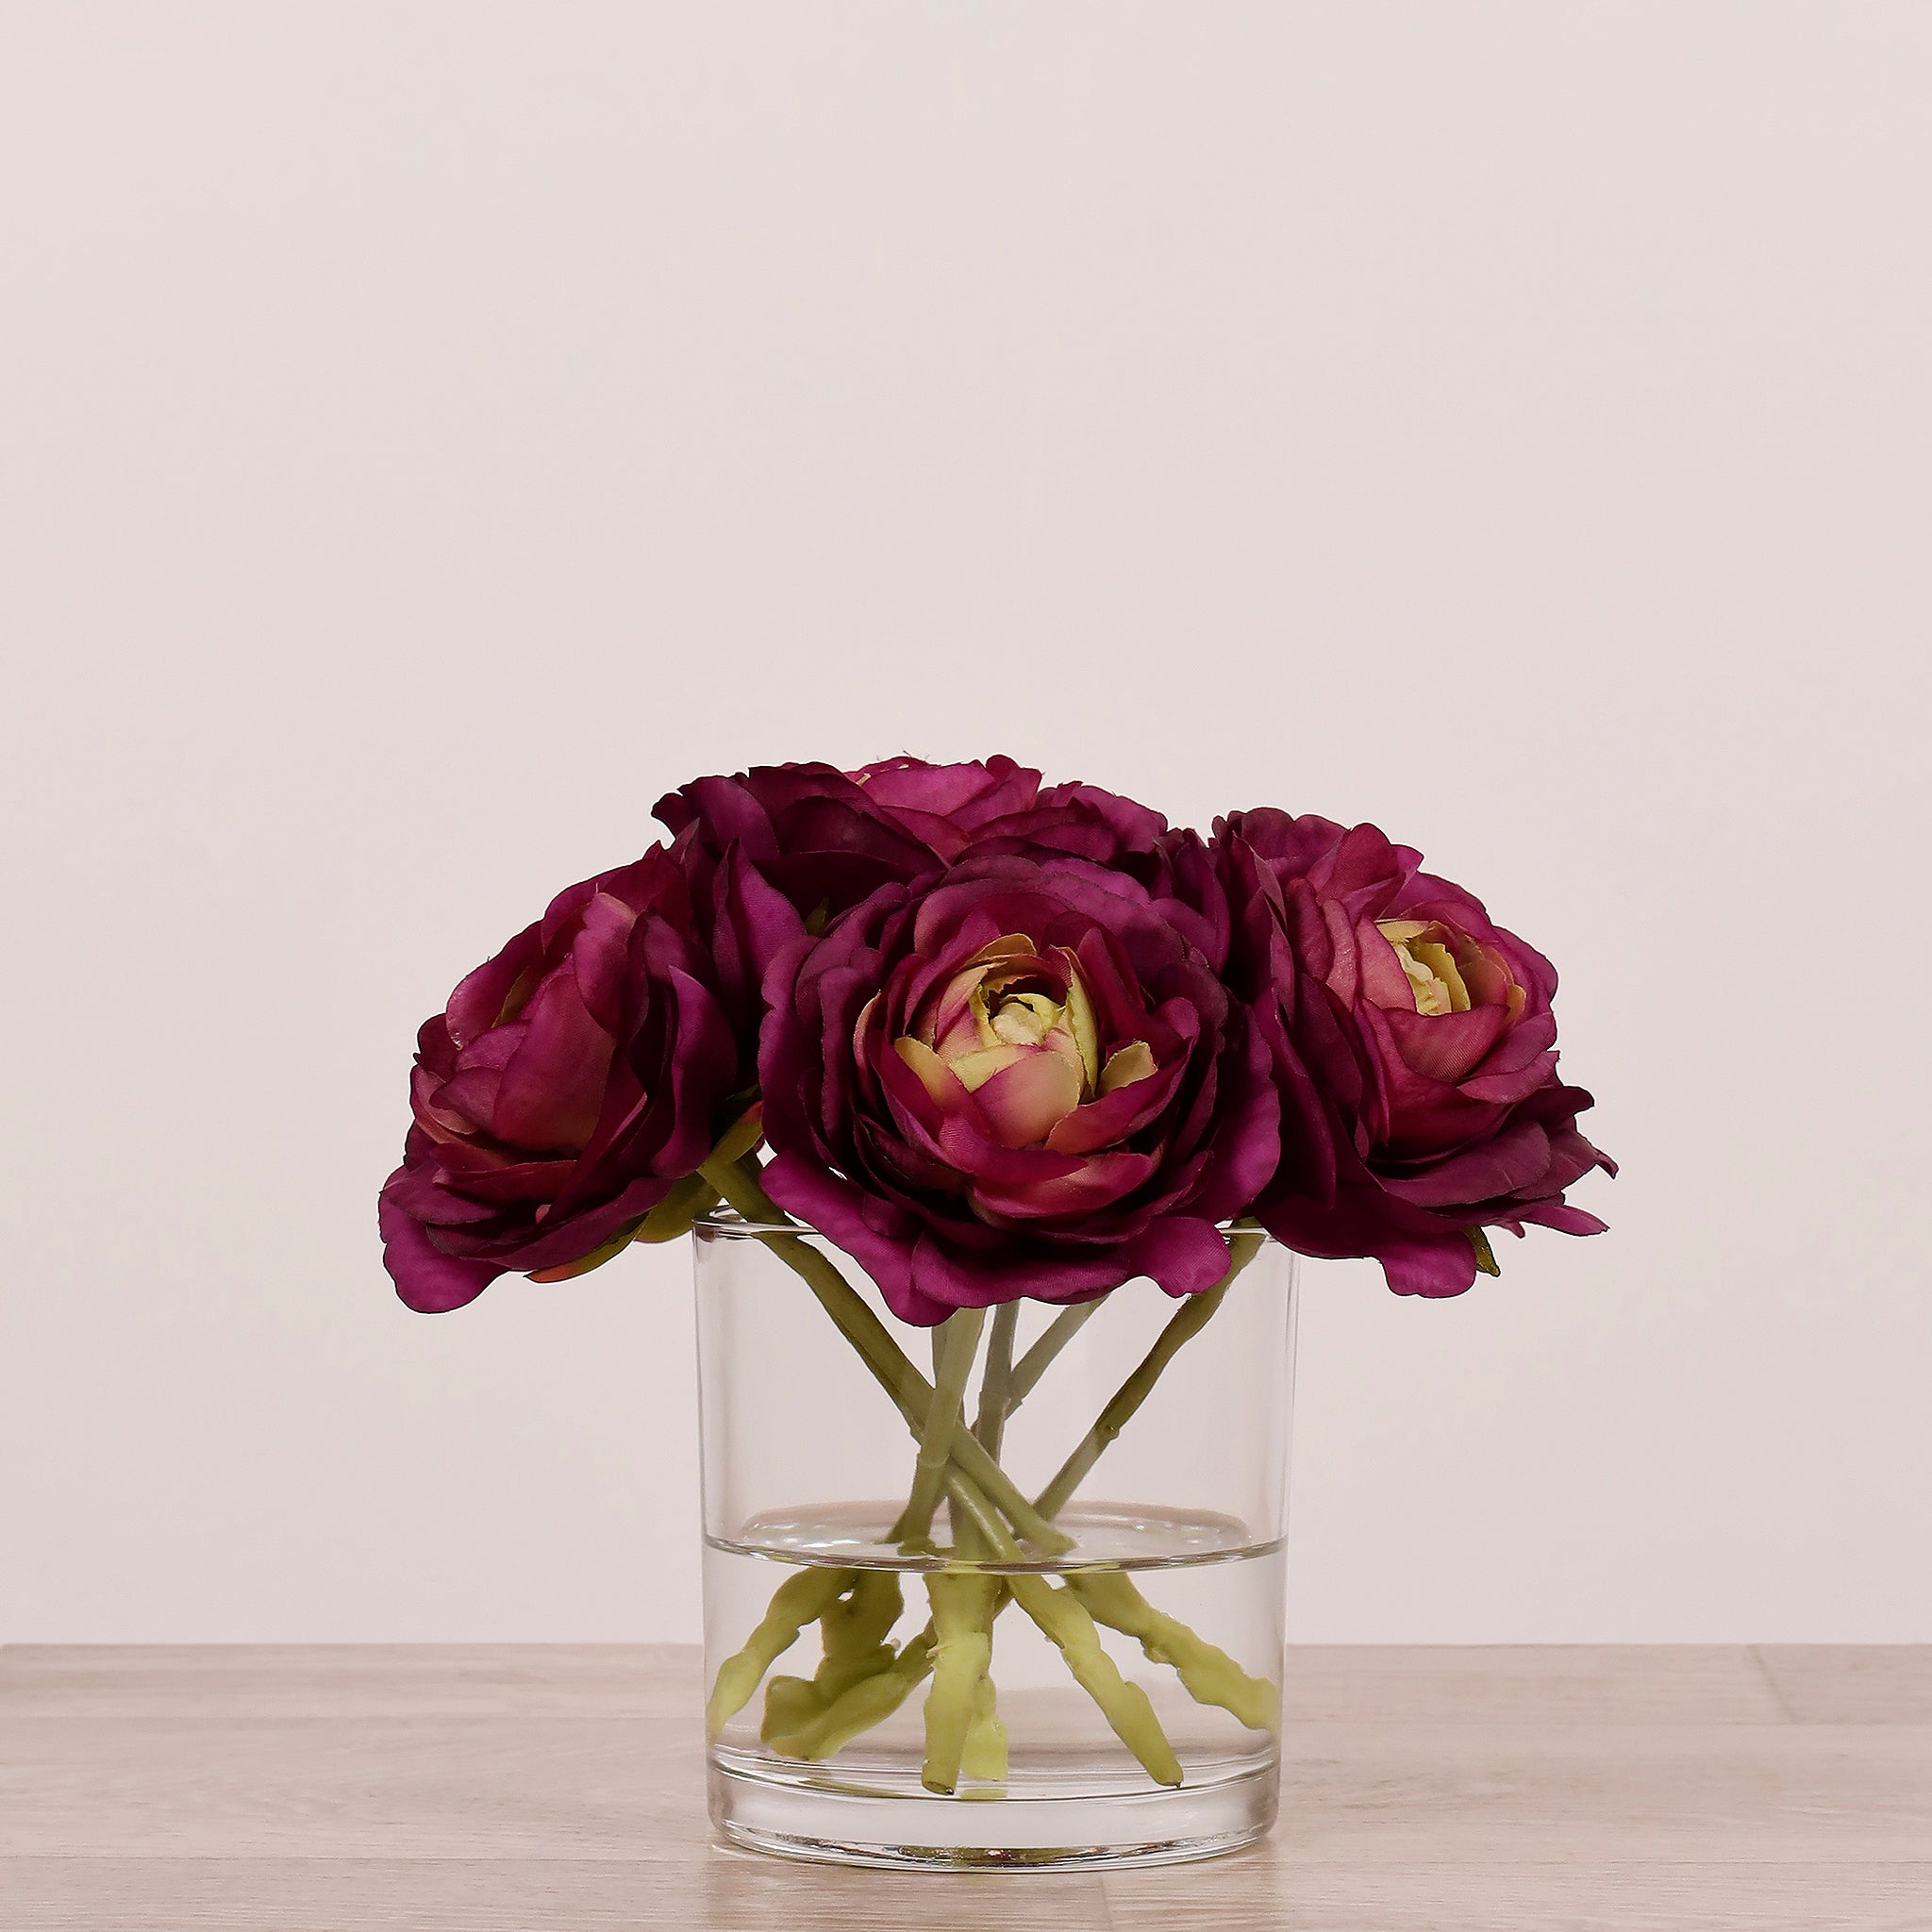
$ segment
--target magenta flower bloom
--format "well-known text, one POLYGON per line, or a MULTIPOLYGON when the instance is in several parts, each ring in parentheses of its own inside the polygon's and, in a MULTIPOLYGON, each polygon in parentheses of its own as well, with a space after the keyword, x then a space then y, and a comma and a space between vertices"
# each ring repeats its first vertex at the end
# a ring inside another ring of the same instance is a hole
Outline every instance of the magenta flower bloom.
POLYGON ((1478 1264, 1467 1229, 1496 1225, 1520 1235, 1527 1222, 1579 1235, 1602 1231, 1600 1220, 1564 1202, 1564 1191, 1592 1169, 1617 1170, 1576 1128, 1592 1097, 1557 1076, 1554 968, 1532 947, 1491 922, 1480 903, 1460 888, 1420 871, 1420 855, 1366 825, 1346 829, 1323 819, 1259 809, 1216 821, 1214 854, 1231 903, 1240 908, 1229 980, 1252 1004, 1271 1047, 1282 1097, 1282 1164, 1255 1211, 1274 1235, 1310 1256, 1376 1257, 1395 1291, 1447 1296, 1470 1287, 1478 1264))
POLYGON ((1226 930, 1226 911, 1209 868, 1179 850, 1193 835, 1173 834, 1156 871, 1204 889, 1209 905, 1160 895, 1125 873, 1058 851, 974 853, 942 874, 883 887, 826 929, 785 947, 765 980, 771 1011, 760 1048, 771 1194, 860 1261, 902 1320, 933 1324, 954 1310, 1025 1297, 1081 1300, 1145 1274, 1177 1295, 1208 1288, 1225 1273, 1229 1251, 1215 1224, 1244 1209, 1277 1163, 1277 1108, 1265 1043, 1193 935, 1226 930))
POLYGON ((802 915, 839 913, 884 884, 912 879, 963 857, 969 847, 1016 850, 1019 843, 1050 847, 1111 863, 1122 853, 1148 850, 1167 826, 1159 814, 1097 788, 1074 782, 1042 789, 1040 773, 998 755, 988 760, 938 766, 907 756, 880 761, 848 774, 816 763, 755 768, 741 774, 697 779, 659 801, 655 813, 678 839, 680 851, 695 846, 719 861, 734 841, 802 915))
POLYGON ((404 1162, 383 1188, 379 1206, 386 1264, 405 1303, 421 1311, 449 1310, 472 1300, 498 1274, 514 1270, 554 1278, 623 1245, 648 1211, 709 1154, 729 1095, 751 1080, 693 928, 685 877, 661 847, 631 865, 566 889, 536 923, 458 984, 444 1011, 421 1028, 404 1162))
MULTIPOLYGON (((724 991, 742 1036, 757 1037, 763 972, 787 943, 860 902, 882 886, 933 875, 970 852, 1024 852, 1049 848, 1126 869, 1154 890, 1188 904, 1212 899, 1198 876, 1174 881, 1176 839, 1158 813, 1078 781, 1042 789, 1040 773, 998 756, 984 761, 937 766, 907 756, 880 761, 848 774, 816 763, 755 768, 742 774, 699 778, 658 801, 655 814, 675 835, 674 851, 685 870, 724 991)), ((1204 850, 1196 840, 1178 862, 1212 874, 1204 850)), ((1207 947, 1225 950, 1225 927, 1195 935, 1207 947)))

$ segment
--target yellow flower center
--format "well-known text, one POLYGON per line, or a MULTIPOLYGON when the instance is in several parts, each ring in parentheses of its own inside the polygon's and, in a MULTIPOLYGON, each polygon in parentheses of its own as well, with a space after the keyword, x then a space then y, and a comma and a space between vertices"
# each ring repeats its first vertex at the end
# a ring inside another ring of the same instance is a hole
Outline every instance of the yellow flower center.
POLYGON ((1409 919, 1377 920, 1377 929, 1392 949, 1403 969, 1417 1014, 1432 1017, 1469 1011, 1473 1008, 1503 1007, 1512 1022, 1524 1008, 1527 991, 1516 981, 1502 952, 1439 922, 1409 919))
POLYGON ((1393 919, 1377 921, 1377 929, 1393 948, 1408 980, 1418 1013, 1429 1016, 1468 1011, 1472 1003, 1468 990, 1449 945, 1447 930, 1435 922, 1393 919))
POLYGON ((1074 1108, 1156 1072, 1151 1047, 1140 1040, 1122 1044, 1103 1059, 1095 1013, 1071 949, 1056 948, 1044 957, 1025 935, 1008 935, 988 944, 962 968, 924 1011, 916 1030, 895 1041, 896 1051, 941 1103, 953 1080, 974 1093, 1005 1074, 998 1095, 1002 1117, 1022 1139, 1009 1144, 1036 1144, 1074 1108))

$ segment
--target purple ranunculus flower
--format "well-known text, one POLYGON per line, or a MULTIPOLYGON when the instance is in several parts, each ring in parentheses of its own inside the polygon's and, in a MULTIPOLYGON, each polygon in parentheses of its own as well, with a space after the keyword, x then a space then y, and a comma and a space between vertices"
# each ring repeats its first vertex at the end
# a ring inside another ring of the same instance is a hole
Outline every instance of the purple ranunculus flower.
POLYGON ((470 1302, 498 1274, 516 1270, 553 1278, 622 1245, 655 1205, 710 1153, 728 1096, 751 1080, 692 924, 686 878, 663 848, 654 848, 636 863, 566 889, 542 917, 458 985, 445 1010, 421 1028, 404 1162, 383 1188, 379 1208, 386 1263, 406 1304, 421 1311, 442 1311, 470 1302))
POLYGON ((1224 1274, 1229 1251, 1215 1224, 1245 1209, 1277 1163, 1277 1107, 1265 1042, 1192 934, 1226 929, 1212 871, 1174 848, 1158 869, 1163 882, 1183 876, 1216 904, 1160 894, 1124 872, 1062 851, 969 853, 944 873, 884 886, 814 939, 801 937, 780 952, 764 983, 771 1009, 760 1050, 767 1136, 776 1155, 764 1175, 773 1197, 855 1256, 903 1320, 933 1324, 955 1309, 1027 1297, 1081 1300, 1144 1274, 1175 1294, 1208 1289, 1224 1274))
POLYGON ((1143 806, 1078 781, 1043 788, 1040 773, 999 755, 988 759, 941 766, 902 756, 844 773, 821 763, 791 764, 695 780, 658 801, 655 815, 671 829, 720 978, 741 1034, 758 1031, 763 971, 785 944, 843 912, 881 887, 931 875, 968 855, 1052 849, 1127 872, 1174 907, 1182 921, 1209 919, 1189 934, 1220 962, 1228 934, 1200 908, 1222 906, 1204 846, 1168 829, 1164 818, 1143 806))
POLYGON ((1282 1164, 1255 1211, 1276 1237, 1307 1255, 1375 1257, 1397 1292, 1453 1295, 1473 1284, 1478 1261, 1468 1229, 1535 1223, 1577 1235, 1602 1231, 1602 1222, 1564 1202, 1564 1191, 1592 1169, 1617 1170, 1576 1128, 1592 1097, 1556 1074, 1555 970, 1534 948, 1491 922, 1481 904, 1459 887, 1420 871, 1420 855, 1376 831, 1265 808, 1216 821, 1213 853, 1237 920, 1229 980, 1252 1005, 1272 1049, 1282 1097, 1282 1164))

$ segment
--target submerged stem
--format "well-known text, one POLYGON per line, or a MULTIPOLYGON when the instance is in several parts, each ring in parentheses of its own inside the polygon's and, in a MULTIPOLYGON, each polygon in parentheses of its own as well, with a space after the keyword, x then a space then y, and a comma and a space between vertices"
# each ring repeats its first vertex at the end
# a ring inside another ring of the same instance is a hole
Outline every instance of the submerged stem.
MULTIPOLYGON (((1056 1588, 1038 1573, 1015 1572, 1005 1577, 1006 1591, 1062 1655, 1072 1674, 1099 1707, 1108 1724, 1157 1783, 1177 1787, 1184 1780, 1181 1766, 1143 1689, 1124 1678, 1101 1644, 1091 1613, 1069 1587, 1056 1588)), ((1005 1562, 1020 1561, 1022 1553, 1005 1530, 995 1525, 990 1537, 994 1556, 1005 1562)))
POLYGON ((811 1679, 774 1674, 767 1684, 760 1735, 767 1740, 797 1732, 856 1684, 892 1666, 896 1657, 888 1641, 904 1608, 904 1598, 898 1576, 891 1571, 868 1569, 856 1572, 849 1591, 819 1614, 823 1657, 811 1679))
MULTIPOLYGON (((1008 1741, 1005 1724, 999 1715, 993 1679, 990 1674, 981 1678, 973 1722, 967 1736, 960 1767, 965 1777, 987 1782, 999 1782, 1008 1774, 1008 1741)), ((992 1615, 996 1613, 996 1606, 989 1611, 987 1624, 990 1641, 992 1615)))
POLYGON ((728 1720, 752 1698, 773 1662, 795 1641, 805 1625, 820 1618, 858 1578, 857 1571, 814 1568, 802 1570, 785 1581, 774 1594, 765 1615, 741 1650, 720 1666, 707 1707, 707 1736, 714 1741, 728 1720))
POLYGON ((770 1729, 765 1738, 781 1756, 815 1761, 833 1756, 846 1741, 888 1719, 932 1669, 934 1628, 929 1623, 921 1633, 907 1642, 890 1666, 857 1682, 822 1709, 799 1712, 796 1727, 770 1729))
POLYGON ((1151 1606, 1129 1576, 1121 1572, 1074 1571, 1066 1581, 1095 1620, 1137 1640, 1149 1661, 1172 1666, 1195 1702, 1224 1707, 1250 1729, 1275 1732, 1279 1727, 1280 1690, 1274 1682, 1249 1674, 1229 1654, 1204 1639, 1186 1624, 1151 1606))
POLYGON ((990 1604, 999 1586, 993 1579, 969 1571, 936 1572, 926 1578, 935 1640, 931 1655, 932 1679, 924 1709, 925 1745, 921 1782, 930 1790, 950 1795, 957 1787, 971 1730, 981 1707, 982 1686, 987 1682, 991 1651, 990 1604))
MULTIPOLYGON (((955 1762, 947 1725, 953 1721, 948 1708, 959 1699, 957 1690, 941 1695, 941 1685, 968 1660, 957 1646, 949 1657, 941 1645, 933 1652, 934 1680, 926 1706, 926 1757, 922 1777, 929 1789, 951 1791, 960 1774, 988 1783, 1005 1779, 1008 1770, 1008 1735, 998 1713, 991 1669, 992 1636, 1006 1590, 1000 1579, 980 1573, 971 1577, 976 1588, 971 1600, 978 1677, 955 1762)), ((952 1539, 957 1557, 965 1564, 983 1564, 994 1546, 973 1514, 956 1500, 952 1511, 952 1539)), ((941 1627, 940 1608, 944 1587, 935 1578, 929 1585, 936 1631, 941 1627)), ((997 1315, 991 1349, 997 1357, 1001 1341, 997 1315)), ((990 1359, 987 1374, 994 1373, 990 1359)))

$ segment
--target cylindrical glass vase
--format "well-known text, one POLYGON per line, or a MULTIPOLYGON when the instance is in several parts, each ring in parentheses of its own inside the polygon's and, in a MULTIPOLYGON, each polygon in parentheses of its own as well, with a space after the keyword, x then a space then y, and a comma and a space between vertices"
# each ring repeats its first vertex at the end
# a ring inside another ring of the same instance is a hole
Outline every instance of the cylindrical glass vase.
POLYGON ((816 1235, 717 1216, 696 1226, 709 1793, 712 1820, 729 1840, 773 1852, 850 1863, 972 1868, 1182 1860, 1226 1851, 1264 1834, 1276 1813, 1287 1482, 1295 1313, 1295 1257, 1254 1231, 1233 1234, 1234 1277, 1219 1291, 1177 1301, 1140 1279, 1074 1311, 1028 1301, 922 1328, 897 1322, 858 1265, 816 1235))

